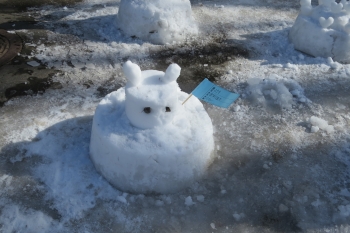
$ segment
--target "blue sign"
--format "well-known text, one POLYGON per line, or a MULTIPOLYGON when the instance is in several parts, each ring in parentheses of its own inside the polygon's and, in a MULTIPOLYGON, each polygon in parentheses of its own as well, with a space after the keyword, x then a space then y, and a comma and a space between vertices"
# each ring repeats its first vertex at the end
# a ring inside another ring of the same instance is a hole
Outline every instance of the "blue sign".
POLYGON ((211 82, 206 78, 192 91, 192 94, 198 98, 205 101, 209 103, 220 107, 227 108, 236 100, 237 100, 240 95, 235 93, 230 92, 216 85, 211 82))

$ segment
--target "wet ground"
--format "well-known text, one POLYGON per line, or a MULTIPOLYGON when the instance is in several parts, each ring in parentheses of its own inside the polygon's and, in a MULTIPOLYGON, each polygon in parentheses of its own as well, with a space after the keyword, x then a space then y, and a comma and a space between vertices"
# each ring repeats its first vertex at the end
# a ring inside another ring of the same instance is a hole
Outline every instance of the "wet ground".
POLYGON ((58 71, 53 70, 49 70, 34 59, 32 55, 33 48, 30 44, 40 41, 45 42, 43 33, 37 30, 36 21, 25 12, 21 12, 15 8, 8 8, 1 8, 0 13, 0 26, 1 34, 7 43, 9 48, 0 56, 0 105, 2 105, 9 99, 16 96, 25 95, 30 95, 43 93, 51 84, 50 77, 58 71), (25 33, 15 33, 19 29, 24 29, 29 30, 25 33))
MULTIPOLYGON (((45 20, 58 20, 60 16, 56 19, 53 15, 41 18, 42 22, 37 20, 25 11, 26 7, 38 6, 42 5, 46 2, 34 2, 28 5, 16 1, 11 4, 6 2, 2 3, 8 7, 0 10, 0 28, 7 36, 17 49, 11 56, 9 51, 6 55, 2 55, 0 62, 0 105, 2 105, 11 98, 17 96, 43 94, 47 88, 59 88, 62 86, 57 82, 53 82, 51 77, 60 72, 56 69, 48 69, 48 67, 33 57, 35 46, 42 44, 47 45, 54 43, 48 37, 49 29, 45 29, 45 20), (7 33, 6 30, 13 32, 12 34, 7 33)), ((213 42, 200 44, 196 42, 192 44, 170 49, 159 50, 154 53, 151 52, 149 58, 153 61, 148 65, 141 64, 141 69, 147 69, 166 70, 167 66, 172 63, 178 63, 182 68, 182 72, 178 81, 181 89, 186 92, 191 92, 201 81, 205 77, 212 81, 228 72, 224 68, 226 63, 240 57, 249 58, 249 53, 243 44, 227 39, 225 34, 220 34, 210 39, 213 42)), ((116 89, 101 86, 98 91, 103 93, 116 89)), ((55 4, 63 6, 67 5, 67 1, 62 1, 55 4)), ((92 10, 99 9, 104 6, 97 4, 92 10)), ((92 83, 86 82, 84 86, 89 87, 92 83)), ((122 62, 127 58, 120 58, 122 62)), ((68 59, 67 64, 72 65, 68 59)), ((69 1, 71 5, 75 1, 69 1)))

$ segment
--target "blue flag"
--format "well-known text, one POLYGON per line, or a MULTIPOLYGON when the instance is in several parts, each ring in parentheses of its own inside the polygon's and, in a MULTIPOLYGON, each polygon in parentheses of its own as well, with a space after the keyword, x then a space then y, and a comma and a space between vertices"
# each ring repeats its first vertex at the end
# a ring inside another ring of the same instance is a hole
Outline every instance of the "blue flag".
POLYGON ((236 100, 237 100, 240 95, 235 93, 230 92, 210 82, 206 77, 192 92, 193 95, 200 99, 205 101, 209 103, 220 107, 227 108, 236 100))

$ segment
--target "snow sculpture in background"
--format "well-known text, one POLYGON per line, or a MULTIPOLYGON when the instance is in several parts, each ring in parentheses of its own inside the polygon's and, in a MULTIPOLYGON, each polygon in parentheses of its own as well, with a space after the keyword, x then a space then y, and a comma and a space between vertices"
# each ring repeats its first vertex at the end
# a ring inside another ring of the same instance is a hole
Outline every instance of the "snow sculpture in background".
POLYGON ((334 0, 319 0, 319 6, 313 8, 311 5, 311 0, 300 0, 301 10, 289 34, 290 39, 296 49, 316 57, 331 57, 336 61, 346 63, 350 63, 350 25, 349 21, 350 15, 350 2, 343 0, 339 3, 334 0))
POLYGON ((189 0, 121 0, 117 17, 118 25, 126 35, 133 36, 158 44, 172 43, 175 41, 181 41, 190 35, 196 35, 198 30, 192 14, 191 5, 189 0))
POLYGON ((138 65, 128 61, 123 66, 124 73, 128 80, 125 87, 109 94, 101 101, 96 110, 93 121, 90 146, 90 156, 96 168, 112 185, 126 192, 139 193, 168 193, 175 192, 189 185, 204 174, 213 157, 214 146, 212 122, 198 98, 192 98, 184 105, 180 104, 189 96, 180 90, 176 81, 180 74, 181 68, 176 64, 170 65, 165 73, 161 71, 151 70, 142 71, 138 65))

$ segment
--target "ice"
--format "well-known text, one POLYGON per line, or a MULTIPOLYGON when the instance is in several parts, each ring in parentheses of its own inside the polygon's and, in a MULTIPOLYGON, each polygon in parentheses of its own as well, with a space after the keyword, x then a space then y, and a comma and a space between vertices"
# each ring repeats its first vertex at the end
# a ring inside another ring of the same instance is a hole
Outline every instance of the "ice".
POLYGON ((340 63, 336 62, 335 63, 331 57, 329 57, 328 56, 327 61, 329 65, 332 69, 336 69, 337 70, 341 68, 342 66, 340 63))
POLYGON ((189 0, 170 0, 166 1, 158 0, 151 1, 143 0, 121 0, 117 19, 118 25, 126 35, 138 37, 143 40, 150 41, 153 43, 160 44, 173 43, 173 41, 182 41, 188 36, 197 34, 197 28, 192 13, 191 5, 189 0))
POLYGON ((36 67, 40 65, 41 64, 36 61, 29 61, 31 62, 27 62, 27 64, 33 67, 36 67))
POLYGON ((346 63, 350 63, 350 54, 349 50, 350 42, 349 31, 350 26, 349 21, 350 17, 350 13, 348 10, 350 5, 348 2, 338 3, 332 0, 320 1, 319 6, 313 7, 309 1, 300 0, 301 10, 289 34, 290 39, 296 49, 316 57, 331 57, 336 61, 346 63))
POLYGON ((314 126, 318 126, 320 129, 325 130, 328 125, 328 122, 320 118, 313 116, 309 118, 311 119, 309 120, 312 125, 314 126))
POLYGON ((128 203, 125 197, 123 196, 118 196, 117 199, 119 202, 126 204, 128 203))

